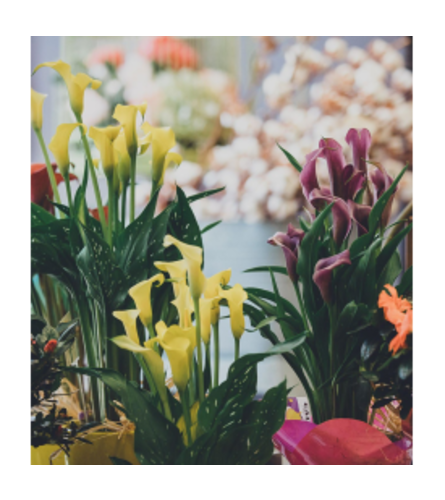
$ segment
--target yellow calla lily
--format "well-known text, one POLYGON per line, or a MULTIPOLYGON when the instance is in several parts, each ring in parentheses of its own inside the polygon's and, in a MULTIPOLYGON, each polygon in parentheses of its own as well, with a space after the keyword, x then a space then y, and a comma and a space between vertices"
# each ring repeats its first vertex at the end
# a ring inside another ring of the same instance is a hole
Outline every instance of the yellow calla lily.
POLYGON ((114 112, 113 117, 115 119, 123 126, 126 142, 127 149, 130 156, 136 154, 138 147, 138 138, 136 125, 137 113, 140 112, 143 118, 146 112, 147 104, 145 103, 137 106, 135 105, 117 105, 114 112))
POLYGON ((184 328, 188 328, 192 326, 192 321, 191 316, 194 310, 193 300, 192 299, 189 288, 185 282, 184 280, 177 284, 179 292, 175 300, 170 302, 177 308, 180 320, 180 327, 184 328))
POLYGON ((214 302, 220 300, 217 298, 208 299, 204 298, 200 298, 200 309, 201 331, 201 338, 205 345, 209 345, 211 335, 212 315, 212 311, 214 307, 214 302))
POLYGON ((171 279, 177 281, 172 283, 175 296, 176 298, 179 293, 179 284, 183 279, 185 282, 187 270, 187 265, 185 260, 178 260, 180 261, 168 262, 154 262, 154 266, 161 271, 168 273, 171 279))
POLYGON ((162 332, 162 336, 158 338, 162 348, 164 343, 168 343, 177 338, 183 338, 188 340, 189 344, 187 350, 189 358, 190 363, 190 367, 193 359, 193 355, 196 345, 196 331, 195 327, 183 328, 177 325, 172 325, 162 332))
POLYGON ((194 301, 198 301, 201 296, 205 287, 206 279, 201 269, 202 263, 202 248, 195 246, 183 243, 170 235, 166 235, 164 239, 164 247, 168 247, 172 245, 176 246, 181 253, 186 262, 187 268, 188 278, 191 294, 194 301))
POLYGON ((110 126, 105 128, 90 127, 89 135, 93 140, 96 147, 99 151, 103 170, 107 178, 112 178, 114 173, 117 162, 117 156, 114 149, 113 144, 119 134, 121 127, 119 126, 110 126))
POLYGON ((156 187, 162 186, 166 169, 172 162, 179 166, 182 162, 182 156, 174 152, 169 151, 175 146, 176 142, 174 131, 170 127, 163 128, 153 127, 145 121, 141 126, 142 130, 148 135, 142 140, 141 152, 145 151, 150 144, 152 148, 152 175, 153 185, 156 187))
POLYGON ((33 129, 37 131, 37 130, 41 130, 43 123, 43 103, 47 96, 38 92, 31 88, 31 124, 33 129))
POLYGON ((128 152, 124 131, 122 130, 121 132, 113 143, 113 144, 117 158, 118 169, 117 170, 119 179, 124 187, 127 185, 130 179, 131 171, 131 158, 128 152))
POLYGON ((69 140, 74 130, 79 126, 85 133, 86 129, 86 126, 80 123, 75 123, 71 124, 62 124, 57 127, 56 132, 49 143, 48 148, 53 154, 60 172, 61 172, 64 177, 68 174, 70 165, 69 148, 69 140))
POLYGON ((231 327, 234 337, 239 340, 245 331, 245 321, 243 311, 243 303, 248 299, 248 295, 244 290, 241 285, 237 284, 229 290, 220 290, 220 297, 226 299, 228 303, 230 311, 231 327))
POLYGON ((43 67, 48 67, 53 69, 58 72, 63 79, 67 87, 71 107, 76 116, 80 118, 83 112, 84 102, 84 94, 87 87, 91 85, 91 88, 96 89, 100 87, 102 82, 98 81, 83 73, 79 73, 76 75, 72 75, 70 65, 60 60, 55 62, 42 63, 35 68, 33 74, 43 67))
POLYGON ((191 433, 191 437, 192 443, 188 443, 188 440, 186 428, 186 423, 184 417, 185 416, 181 416, 177 423, 177 427, 180 431, 183 436, 183 439, 186 446, 190 446, 197 438, 198 418, 198 413, 200 406, 199 402, 196 402, 190 409, 190 413, 191 427, 190 429, 191 433))
POLYGON ((147 280, 144 281, 134 286, 129 290, 129 294, 133 299, 139 312, 139 316, 143 324, 148 328, 152 325, 152 318, 153 316, 151 300, 151 293, 152 287, 155 283, 159 287, 164 283, 165 279, 164 275, 160 273, 147 280))
POLYGON ((128 310, 124 311, 117 311, 113 312, 113 316, 120 320, 123 324, 127 335, 133 342, 139 345, 139 337, 137 329, 137 319, 139 315, 139 310, 128 310))
POLYGON ((162 347, 166 353, 172 370, 173 380, 180 393, 182 393, 186 390, 191 374, 191 369, 190 360, 188 352, 190 348, 190 341, 183 337, 178 337, 174 338, 170 338, 168 342, 160 341, 162 347))
POLYGON ((215 299, 212 304, 211 317, 211 324, 214 325, 219 321, 220 314, 219 299, 218 299, 221 287, 227 285, 231 278, 231 269, 227 269, 229 270, 222 271, 216 274, 211 277, 206 279, 206 285, 204 291, 204 298, 209 299, 215 299))
POLYGON ((164 321, 158 321, 160 322, 156 323, 155 328, 158 338, 158 339, 162 340, 166 331, 168 330, 168 328, 164 321))

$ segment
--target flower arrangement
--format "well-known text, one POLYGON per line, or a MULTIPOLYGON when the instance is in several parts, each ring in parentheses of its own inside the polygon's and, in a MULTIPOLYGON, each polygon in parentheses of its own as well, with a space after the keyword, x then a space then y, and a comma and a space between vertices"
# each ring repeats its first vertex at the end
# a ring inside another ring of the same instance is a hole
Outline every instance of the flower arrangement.
POLYGON ((391 178, 381 164, 368 161, 372 135, 365 129, 350 129, 346 138, 352 149, 353 164, 346 164, 341 145, 333 139, 321 139, 318 149, 308 155, 302 168, 289 152, 283 150, 299 172, 305 196, 313 209, 308 219, 300 218, 301 228, 288 227, 287 233, 276 233, 268 242, 282 249, 287 267, 267 267, 250 270, 271 273, 273 292, 259 289, 248 289, 251 317, 255 318, 262 333, 274 343, 279 342, 269 323, 277 323, 285 340, 291 340, 296 334, 305 336, 305 342, 285 358, 296 373, 308 396, 315 424, 338 418, 352 418, 367 422, 372 398, 376 409, 396 399, 404 419, 410 411, 412 403, 411 372, 411 350, 406 337, 412 329, 412 307, 410 302, 396 294, 412 294, 412 267, 403 274, 398 247, 412 229, 412 223, 404 227, 408 219, 407 211, 393 225, 389 225, 389 214, 396 190, 406 168, 395 179, 391 178), (281 296, 275 280, 275 273, 286 274, 294 285, 298 308, 281 296), (319 159, 326 161, 330 177, 330 188, 320 186, 317 177, 317 164, 319 159), (402 281, 394 287, 399 276, 402 281))

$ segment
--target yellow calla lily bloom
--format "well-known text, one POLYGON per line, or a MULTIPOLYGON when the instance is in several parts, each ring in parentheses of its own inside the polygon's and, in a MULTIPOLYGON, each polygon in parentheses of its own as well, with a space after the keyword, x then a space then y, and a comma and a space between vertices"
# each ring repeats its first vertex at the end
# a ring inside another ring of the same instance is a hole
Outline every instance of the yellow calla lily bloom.
POLYGON ((184 417, 185 416, 181 416, 176 425, 179 430, 183 436, 184 444, 189 447, 197 438, 198 417, 198 413, 200 406, 199 402, 197 402, 190 408, 191 432, 191 437, 192 443, 188 443, 188 439, 186 429, 186 423, 184 417))
POLYGON ((201 269, 202 263, 202 256, 203 252, 201 247, 185 244, 170 235, 166 235, 164 239, 164 247, 168 247, 172 245, 176 246, 181 253, 186 262, 187 268, 188 278, 192 299, 195 301, 199 300, 205 287, 206 279, 201 269))
POLYGON ((157 188, 163 184, 165 171, 168 166, 173 163, 179 166, 182 162, 182 156, 177 153, 169 151, 175 146, 176 142, 174 131, 168 127, 163 128, 153 127, 145 121, 140 128, 148 135, 141 141, 141 152, 145 151, 150 144, 152 148, 152 177, 153 185, 157 188))
POLYGON ((33 129, 37 131, 37 130, 41 130, 43 123, 43 105, 45 98, 46 100, 47 95, 38 92, 31 88, 31 124, 33 129))
POLYGON ((128 152, 124 131, 122 130, 121 132, 113 143, 113 144, 117 158, 118 169, 117 170, 119 179, 124 187, 127 185, 130 179, 131 171, 131 158, 128 152))
POLYGON ((220 314, 219 299, 219 294, 222 286, 224 286, 228 284, 231 278, 231 269, 227 269, 229 270, 222 271, 216 274, 211 277, 206 279, 206 285, 204 291, 204 297, 207 299, 214 299, 211 312, 211 324, 214 325, 219 321, 220 314))
POLYGON ((137 329, 137 319, 139 315, 139 310, 128 310, 124 311, 117 311, 113 312, 113 316, 120 320, 123 324, 127 335, 135 344, 139 345, 139 337, 137 329))
POLYGON ((138 354, 142 355, 150 372, 157 390, 163 400, 166 389, 165 384, 164 364, 161 357, 155 349, 153 343, 146 342, 144 347, 140 346, 139 343, 135 343, 132 339, 127 336, 118 336, 111 339, 119 348, 138 354))
MULTIPOLYGON (((168 343, 172 340, 178 338, 183 338, 188 340, 189 344, 187 350, 189 358, 190 363, 190 367, 193 359, 193 355, 196 345, 196 332, 195 327, 183 328, 177 325, 172 325, 162 332, 162 336, 158 338, 162 348, 164 343, 168 343)), ((162 329, 162 325, 160 328, 162 329)))
POLYGON ((158 321, 160 322, 156 323, 155 328, 158 338, 158 339, 162 339, 163 338, 165 333, 168 329, 168 328, 164 321, 158 321))
POLYGON ((159 342, 166 353, 171 365, 173 380, 180 393, 183 393, 186 389, 191 376, 191 368, 189 355, 190 341, 183 337, 178 337, 174 338, 170 338, 168 342, 164 341, 159 342))
POLYGON ((239 340, 245 331, 245 321, 243 311, 243 303, 248 299, 248 295, 244 290, 241 285, 237 284, 229 290, 220 290, 220 297, 226 299, 228 303, 230 311, 231 327, 234 337, 239 340))
POLYGON ((117 105, 114 112, 113 117, 116 120, 123 126, 126 142, 127 149, 130 156, 136 154, 138 147, 138 137, 136 125, 136 121, 138 112, 144 117, 146 111, 147 105, 146 103, 138 106, 134 105, 117 105))
POLYGON ((49 143, 48 148, 53 154, 60 172, 61 172, 64 177, 68 174, 70 165, 69 148, 69 140, 74 130, 79 126, 85 133, 86 129, 86 126, 80 123, 75 123, 71 124, 62 124, 57 127, 56 132, 49 143))
POLYGON ((177 297, 179 293, 179 284, 182 280, 185 281, 186 277, 187 269, 187 265, 185 260, 178 260, 180 261, 168 262, 154 262, 154 266, 161 271, 168 273, 171 279, 177 281, 172 283, 175 297, 177 297))
POLYGON ((177 296, 175 300, 170 302, 177 308, 180 320, 180 327, 184 328, 188 328, 192 326, 192 321, 191 317, 194 310, 194 306, 189 287, 187 285, 184 280, 177 284, 179 291, 177 296))
POLYGON ((96 147, 99 151, 103 170, 107 178, 112 178, 117 164, 117 156, 114 149, 113 144, 119 134, 121 127, 119 126, 111 126, 104 128, 90 127, 89 135, 93 140, 96 147))
POLYGON ((100 87, 102 82, 98 81, 83 73, 79 73, 76 75, 71 74, 71 66, 61 60, 54 62, 42 63, 35 68, 33 74, 43 67, 48 67, 53 69, 58 72, 63 79, 67 87, 71 107, 76 116, 80 118, 83 112, 84 102, 84 94, 87 87, 91 85, 91 88, 96 89, 100 87))
POLYGON ((219 298, 205 299, 207 298, 200 298, 200 309, 201 331, 201 338, 205 345, 209 345, 211 335, 212 315, 212 311, 214 307, 214 302, 219 300, 219 298))
POLYGON ((129 294, 133 299, 139 312, 139 316, 143 324, 148 328, 152 325, 153 311, 152 313, 151 294, 152 286, 156 283, 158 287, 163 285, 165 279, 164 275, 160 273, 147 280, 144 281, 134 286, 129 290, 129 294))

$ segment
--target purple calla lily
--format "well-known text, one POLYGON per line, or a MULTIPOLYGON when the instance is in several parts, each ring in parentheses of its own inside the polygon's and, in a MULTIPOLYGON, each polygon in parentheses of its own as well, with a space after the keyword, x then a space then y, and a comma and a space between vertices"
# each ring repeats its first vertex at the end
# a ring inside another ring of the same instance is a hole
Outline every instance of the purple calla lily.
POLYGON ((333 139, 322 139, 319 144, 321 151, 320 157, 325 158, 328 166, 332 195, 345 199, 345 186, 343 178, 343 171, 346 166, 346 162, 341 145, 333 139))
POLYGON ((369 217, 372 207, 366 205, 358 204, 349 199, 348 203, 350 210, 352 218, 356 223, 358 228, 358 236, 362 236, 362 235, 367 233, 369 229, 369 217))
POLYGON ((346 141, 351 148, 353 153, 353 160, 354 168, 360 171, 366 175, 367 169, 367 162, 369 158, 369 151, 371 144, 371 135, 368 129, 350 129, 346 137, 346 141))
POLYGON ((318 287, 325 302, 330 304, 332 300, 332 293, 331 286, 333 271, 336 268, 342 265, 351 265, 349 249, 345 251, 333 256, 321 260, 316 264, 313 280, 318 287))
POLYGON ((298 281, 297 267, 298 259, 298 249, 305 234, 304 231, 293 227, 290 223, 286 234, 278 232, 272 237, 267 242, 272 245, 282 247, 285 257, 287 270, 290 278, 295 285, 298 281))

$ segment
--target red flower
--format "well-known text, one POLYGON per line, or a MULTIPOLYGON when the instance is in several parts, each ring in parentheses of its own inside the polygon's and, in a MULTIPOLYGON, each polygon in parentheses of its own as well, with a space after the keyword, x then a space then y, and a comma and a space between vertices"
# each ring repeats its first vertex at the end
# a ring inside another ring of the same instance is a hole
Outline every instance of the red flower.
POLYGON ((116 46, 108 45, 100 46, 93 50, 88 57, 86 63, 87 67, 93 66, 97 64, 103 64, 107 63, 113 66, 118 67, 124 63, 125 57, 124 51, 120 47, 116 46))
POLYGON ((46 344, 44 348, 44 352, 47 353, 52 353, 56 349, 58 342, 56 339, 50 339, 46 344))
POLYGON ((182 68, 187 68, 196 69, 198 65, 198 55, 194 49, 184 42, 167 36, 158 37, 153 40, 149 38, 143 41, 140 46, 139 51, 145 58, 158 64, 162 67, 170 67, 171 69, 178 70, 182 68))
MULTIPOLYGON (((100 220, 99 213, 97 208, 93 209, 89 209, 90 214, 97 220, 100 220)), ((103 209, 104 207, 105 218, 108 223, 108 206, 104 206, 103 209)))

